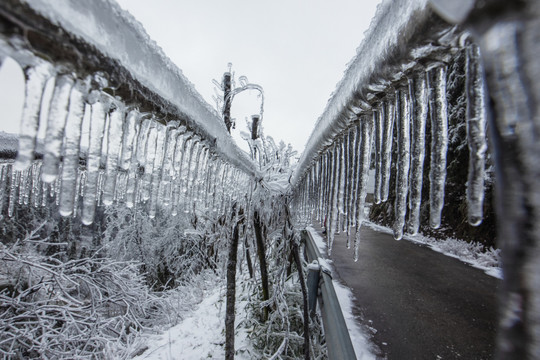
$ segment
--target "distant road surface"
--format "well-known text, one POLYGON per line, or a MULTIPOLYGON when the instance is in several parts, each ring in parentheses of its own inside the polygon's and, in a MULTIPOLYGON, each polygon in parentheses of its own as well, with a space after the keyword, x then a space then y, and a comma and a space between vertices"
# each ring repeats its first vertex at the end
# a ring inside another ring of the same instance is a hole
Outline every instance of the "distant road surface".
MULTIPOLYGON (((354 262, 352 249, 347 249, 345 235, 339 235, 335 238, 331 259, 339 277, 352 290, 354 297, 355 313, 364 325, 376 330, 371 339, 380 350, 379 357, 387 360, 442 359, 493 359, 497 322, 497 306, 496 299, 500 280, 493 277, 456 259, 436 252, 426 247, 405 240, 397 241, 390 235, 364 227, 361 230, 361 241, 358 262, 354 262)), ((322 229, 314 222, 314 229, 322 236, 322 229)))

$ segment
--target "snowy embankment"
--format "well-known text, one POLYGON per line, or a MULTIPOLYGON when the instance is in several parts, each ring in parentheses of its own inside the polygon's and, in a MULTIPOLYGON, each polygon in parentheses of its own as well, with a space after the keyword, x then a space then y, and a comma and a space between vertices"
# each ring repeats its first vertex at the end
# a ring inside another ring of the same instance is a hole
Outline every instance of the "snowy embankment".
MULTIPOLYGON (((500 267, 500 250, 491 248, 486 250, 483 245, 478 243, 470 243, 463 240, 453 238, 437 239, 420 234, 414 235, 405 234, 403 239, 429 246, 433 250, 442 254, 456 258, 474 267, 482 270, 489 275, 497 278, 502 279, 502 270, 500 267)), ((392 229, 364 220, 363 225, 384 233, 393 234, 392 229)))
MULTIPOLYGON (((218 286, 205 294, 204 298, 182 322, 157 335, 149 335, 146 340, 148 350, 133 359, 137 360, 172 360, 221 359, 225 357, 224 345, 225 341, 224 325, 225 321, 225 291, 223 286, 218 286)), ((244 357, 241 351, 247 348, 247 335, 241 326, 239 327, 235 342, 235 347, 238 352, 235 359, 248 360, 250 356, 244 357)), ((242 320, 242 314, 245 314, 246 301, 238 301, 237 306, 237 324, 242 320)))
MULTIPOLYGON (((350 289, 335 279, 333 279, 334 288, 340 304, 356 355, 358 360, 367 360, 376 359, 376 356, 374 355, 369 342, 369 336, 360 326, 358 321, 352 311, 353 305, 353 295, 350 289)), ((310 232, 318 248, 320 253, 326 256, 327 252, 327 246, 323 239, 312 227, 309 226, 305 229, 310 232)), ((330 261, 324 259, 319 259, 321 265, 330 269, 335 273, 330 261)))

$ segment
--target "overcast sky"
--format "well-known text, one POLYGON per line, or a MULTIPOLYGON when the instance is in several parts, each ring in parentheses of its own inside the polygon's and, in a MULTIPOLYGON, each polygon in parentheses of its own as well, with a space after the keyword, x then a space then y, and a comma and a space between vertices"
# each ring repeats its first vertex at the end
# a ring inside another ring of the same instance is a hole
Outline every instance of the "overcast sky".
MULTIPOLYGON (((247 76, 250 82, 262 85, 265 93, 265 101, 263 125, 265 134, 292 144, 301 153, 317 119, 321 115, 328 100, 337 83, 342 77, 347 63, 352 59, 375 12, 378 0, 188 0, 118 0, 119 4, 141 22, 150 36, 182 71, 206 100, 213 105, 212 97, 215 93, 213 79, 220 81, 228 63, 232 63, 236 78, 242 75, 247 76)), ((237 130, 247 131, 245 118, 258 113, 260 102, 255 91, 247 94, 237 95, 232 106, 232 114, 237 120, 237 130)), ((0 74, 0 106, 21 107, 15 100, 7 104, 5 99, 14 94, 20 95, 21 90, 5 90, 4 74, 0 74)), ((13 122, 4 111, 1 121, 4 128, 13 122)))

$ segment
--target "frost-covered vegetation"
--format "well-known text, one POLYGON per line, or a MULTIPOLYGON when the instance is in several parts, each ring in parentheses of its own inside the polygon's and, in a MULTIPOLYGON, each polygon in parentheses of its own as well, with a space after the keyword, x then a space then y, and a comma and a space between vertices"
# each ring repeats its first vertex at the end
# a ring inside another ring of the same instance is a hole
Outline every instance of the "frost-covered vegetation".
MULTIPOLYGON (((325 357, 324 341, 317 319, 308 320, 303 312, 305 290, 301 257, 296 257, 299 253, 299 238, 288 212, 287 184, 295 151, 281 143, 278 147, 270 137, 251 142, 250 147, 258 156, 264 175, 249 191, 249 207, 237 209, 235 204, 223 214, 212 211, 183 212, 175 216, 158 206, 155 218, 148 216, 149 203, 141 202, 131 209, 122 204, 98 207, 93 224, 85 227, 77 216, 61 217, 54 197, 45 197, 44 206, 30 207, 18 202, 4 207, 0 227, 2 236, 0 252, 0 350, 5 357, 18 358, 82 359, 89 358, 127 358, 144 353, 148 346, 144 335, 171 327, 182 321, 202 299, 207 289, 223 285, 228 269, 231 241, 236 234, 238 242, 238 259, 236 267, 244 276, 235 275, 241 288, 238 301, 249 299, 245 313, 236 320, 247 335, 249 346, 241 351, 252 357, 278 357, 292 359, 303 356, 305 343, 310 343, 309 351, 314 358, 325 357), (306 342, 305 325, 310 327, 311 341, 306 342)), ((3 186, 9 190, 9 181, 3 186)))

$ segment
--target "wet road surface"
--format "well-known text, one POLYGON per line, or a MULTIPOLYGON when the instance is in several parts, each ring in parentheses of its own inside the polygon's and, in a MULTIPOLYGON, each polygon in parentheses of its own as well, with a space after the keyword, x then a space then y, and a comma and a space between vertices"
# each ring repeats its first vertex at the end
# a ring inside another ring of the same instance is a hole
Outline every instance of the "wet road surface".
MULTIPOLYGON (((356 314, 363 325, 372 329, 372 341, 380 350, 379 357, 391 360, 436 359, 492 359, 494 354, 497 319, 497 308, 496 297, 500 280, 454 258, 443 255, 423 246, 405 240, 395 241, 391 235, 379 232, 364 226, 361 231, 361 240, 358 263, 353 261, 353 249, 346 249, 346 239, 344 234, 336 236, 331 257, 338 276, 353 291, 356 314)), ((322 236, 322 229, 314 222, 314 229, 322 236)))

